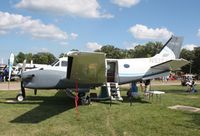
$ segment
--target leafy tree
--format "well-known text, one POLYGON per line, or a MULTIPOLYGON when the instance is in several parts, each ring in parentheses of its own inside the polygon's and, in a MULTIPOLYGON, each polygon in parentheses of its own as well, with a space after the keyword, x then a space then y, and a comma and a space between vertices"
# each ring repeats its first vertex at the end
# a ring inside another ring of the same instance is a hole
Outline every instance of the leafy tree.
POLYGON ((21 63, 26 59, 26 55, 24 53, 20 52, 19 51, 18 56, 17 54, 15 58, 16 62, 17 63, 21 63))
POLYGON ((29 63, 31 62, 33 55, 32 53, 27 53, 29 54, 25 54, 26 61, 29 63))
POLYGON ((126 58, 128 56, 127 52, 128 54, 127 50, 123 50, 123 49, 116 48, 112 45, 105 45, 107 46, 103 46, 100 50, 96 50, 95 52, 104 52, 105 53, 107 58, 114 58, 118 59, 122 58, 126 58))
POLYGON ((65 56, 64 52, 63 54, 62 52, 59 56, 59 58, 61 58, 65 56))
POLYGON ((34 63, 43 64, 49 64, 53 63, 56 59, 56 58, 53 54, 46 52, 39 52, 41 53, 34 54, 33 57, 33 61, 34 63))
POLYGON ((25 54, 21 52, 19 52, 15 57, 16 63, 23 63, 23 62, 26 58, 26 62, 30 63, 32 59, 32 53, 29 53, 25 54))
POLYGON ((153 56, 157 53, 159 52, 163 45, 161 44, 163 43, 157 42, 148 42, 147 44, 143 45, 138 45, 134 47, 136 48, 128 50, 124 49, 120 49, 115 47, 112 45, 108 45, 104 46, 100 49, 95 51, 96 52, 102 52, 106 53, 106 57, 109 58, 117 58, 115 59, 124 58, 138 58, 149 57, 153 56))
MULTIPOLYGON (((186 50, 188 49, 182 49, 180 54, 180 58, 182 58, 192 62, 194 58, 194 51, 186 50)), ((192 65, 195 63, 191 63, 193 64, 189 64, 183 67, 182 66, 182 71, 185 73, 190 73, 190 65, 193 67, 192 65)))
POLYGON ((147 42, 149 43, 145 44, 145 49, 146 57, 151 57, 158 53, 159 53, 159 52, 163 46, 161 42, 147 42))
POLYGON ((130 58, 135 58, 135 50, 134 49, 131 49, 127 50, 127 56, 125 57, 130 58))
POLYGON ((141 45, 137 45, 136 47, 135 45, 134 52, 134 57, 136 58, 140 58, 147 57, 145 50, 145 46, 141 45))
POLYGON ((114 51, 115 47, 111 45, 108 45, 104 46, 98 51, 106 53, 106 57, 109 58, 113 58, 114 56, 114 51))
POLYGON ((198 47, 194 48, 194 52, 193 50, 194 53, 194 57, 193 55, 194 59, 193 57, 192 68, 192 73, 199 74, 200 74, 200 47, 198 47))

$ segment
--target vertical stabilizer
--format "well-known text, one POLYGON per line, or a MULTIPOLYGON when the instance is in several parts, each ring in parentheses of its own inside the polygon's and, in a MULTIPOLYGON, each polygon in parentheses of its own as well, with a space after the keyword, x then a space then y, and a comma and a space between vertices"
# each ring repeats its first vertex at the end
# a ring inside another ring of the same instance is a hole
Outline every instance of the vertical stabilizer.
POLYGON ((160 55, 162 55, 164 57, 169 57, 169 54, 171 58, 178 59, 180 54, 181 48, 183 41, 183 37, 180 37, 172 36, 166 43, 161 50, 159 54, 160 55))

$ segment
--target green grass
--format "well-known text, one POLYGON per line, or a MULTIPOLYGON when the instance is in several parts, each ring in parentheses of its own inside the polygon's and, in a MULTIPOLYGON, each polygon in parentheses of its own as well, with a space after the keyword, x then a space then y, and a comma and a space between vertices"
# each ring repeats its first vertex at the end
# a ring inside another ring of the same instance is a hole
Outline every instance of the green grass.
MULTIPOLYGON (((18 103, 7 103, 6 100, 14 99, 18 91, 0 91, 0 135, 5 136, 5 135, 12 136, 37 136, 54 135, 59 136, 63 135, 76 136, 97 136, 109 135, 114 136, 161 136, 166 135, 173 136, 171 135, 186 136, 196 136, 200 135, 200 113, 193 113, 185 111, 180 111, 168 109, 168 106, 179 105, 177 104, 199 107, 200 109, 200 86, 197 86, 198 93, 194 94, 185 93, 186 87, 178 86, 153 86, 152 90, 159 90, 167 92, 162 97, 162 101, 160 102, 154 100, 149 102, 144 100, 142 94, 140 99, 134 100, 132 107, 127 99, 123 103, 114 101, 110 108, 110 104, 109 101, 105 102, 93 102, 92 105, 86 106, 79 106, 79 117, 77 117, 74 105, 74 101, 66 97, 65 92, 52 90, 39 90, 37 96, 33 96, 33 91, 29 90, 27 92, 27 98, 24 102, 18 103)), ((127 89, 121 89, 123 96, 126 96, 127 89)))

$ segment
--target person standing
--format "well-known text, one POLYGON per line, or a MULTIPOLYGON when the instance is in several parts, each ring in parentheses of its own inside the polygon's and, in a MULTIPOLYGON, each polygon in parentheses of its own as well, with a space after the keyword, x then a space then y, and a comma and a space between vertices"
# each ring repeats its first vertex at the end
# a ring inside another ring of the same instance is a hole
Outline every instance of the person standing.
POLYGON ((8 81, 8 71, 7 64, 4 68, 3 76, 4 82, 7 81, 8 81))
POLYGON ((145 81, 145 92, 144 90, 145 93, 149 91, 150 89, 150 79, 149 79, 145 81))

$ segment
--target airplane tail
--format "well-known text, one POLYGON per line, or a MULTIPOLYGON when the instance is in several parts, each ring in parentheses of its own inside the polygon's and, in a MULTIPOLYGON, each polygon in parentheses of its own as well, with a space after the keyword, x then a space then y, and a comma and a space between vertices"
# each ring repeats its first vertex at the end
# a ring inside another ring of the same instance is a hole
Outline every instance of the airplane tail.
POLYGON ((181 47, 183 42, 183 37, 178 37, 172 36, 165 44, 159 53, 159 55, 158 53, 155 57, 158 55, 160 56, 158 57, 167 57, 173 59, 178 59, 181 51, 181 47))

